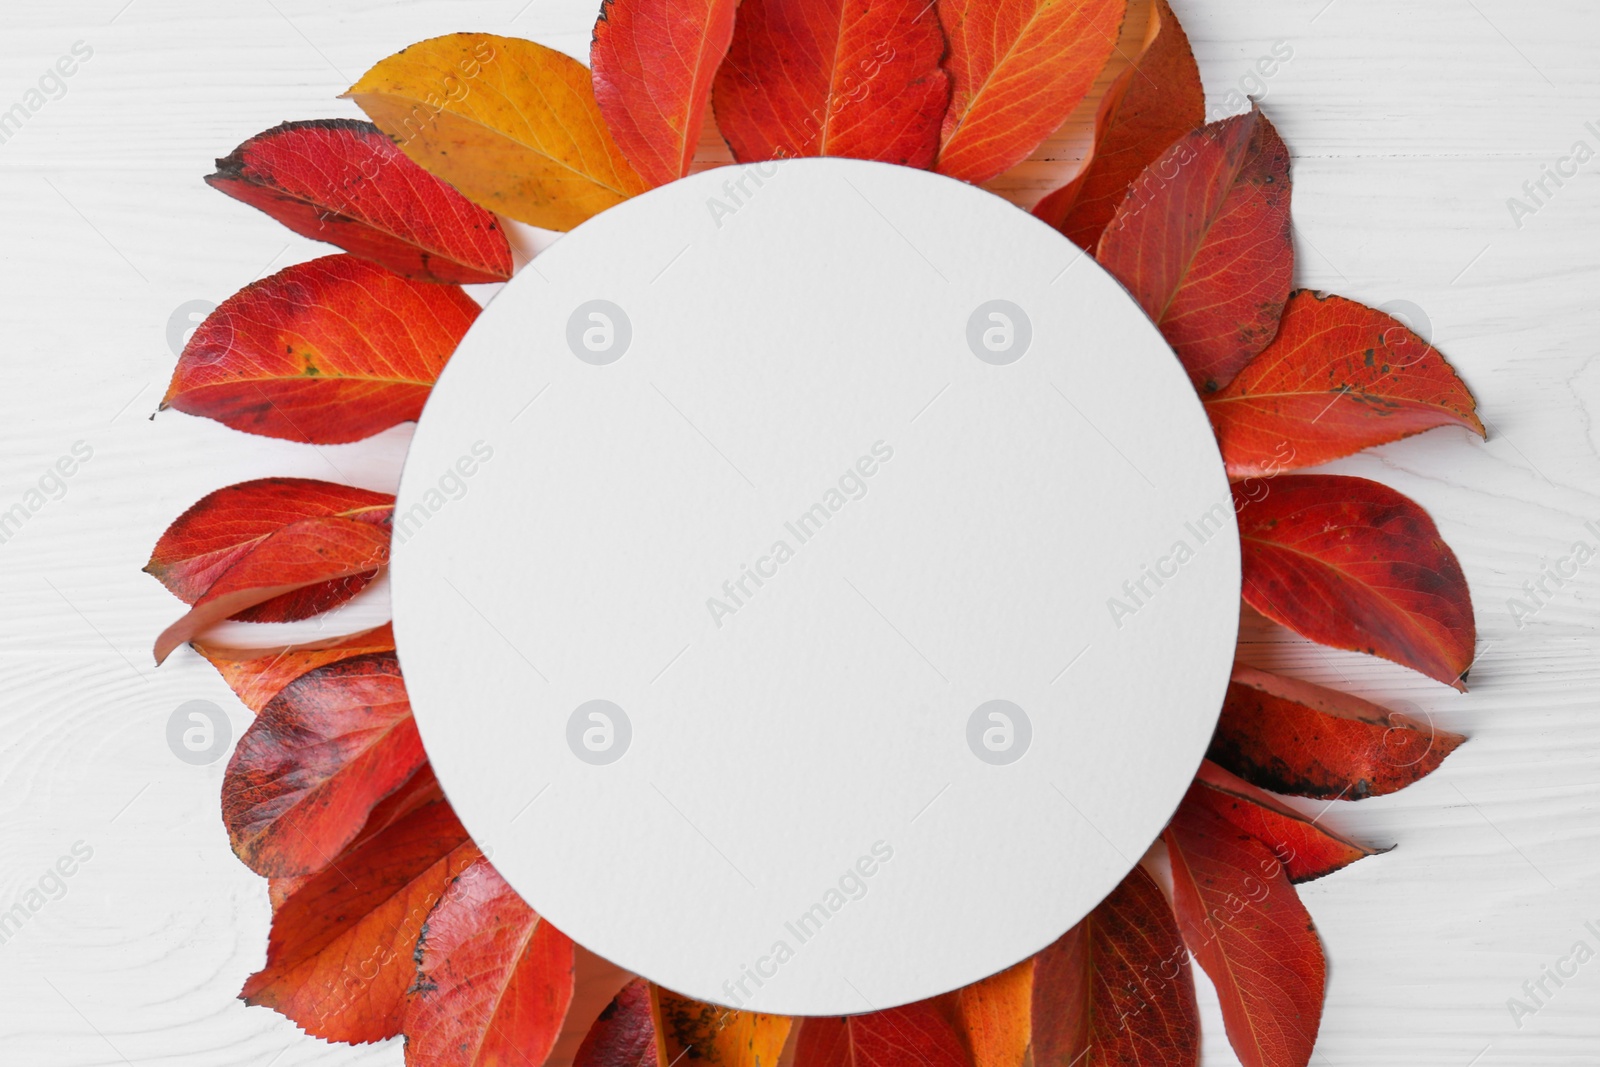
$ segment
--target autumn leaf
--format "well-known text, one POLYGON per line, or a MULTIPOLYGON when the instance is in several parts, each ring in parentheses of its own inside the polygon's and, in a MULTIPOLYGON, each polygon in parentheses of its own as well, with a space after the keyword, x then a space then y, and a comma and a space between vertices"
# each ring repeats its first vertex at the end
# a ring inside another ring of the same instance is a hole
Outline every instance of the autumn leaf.
POLYGON ((333 1041, 364 1043, 398 1035, 406 1008, 406 993, 415 975, 413 955, 423 922, 452 880, 481 856, 445 801, 426 804, 337 859, 336 864, 301 882, 274 912, 265 967, 248 979, 240 996, 246 1003, 271 1007, 314 1036, 333 1041))
POLYGON ((332 639, 276 648, 242 648, 194 643, 193 647, 214 666, 247 708, 258 714, 289 682, 319 667, 365 654, 394 651, 393 624, 386 623, 379 627, 332 639))
POLYGON ((207 184, 268 214, 302 236, 331 243, 410 278, 441 283, 483 283, 509 280, 512 272, 511 248, 495 217, 413 163, 371 123, 341 118, 283 123, 244 142, 227 157, 217 160, 217 172, 206 177, 207 184))
POLYGON ((1388 850, 1365 847, 1339 834, 1209 761, 1204 762, 1184 802, 1205 807, 1269 847, 1292 883, 1300 883, 1322 877, 1361 859, 1388 850))
MULTIPOLYGON (((194 603, 228 568, 268 536, 293 522, 314 517, 340 517, 378 524, 390 523, 394 496, 313 479, 269 478, 240 483, 208 494, 173 521, 157 543, 144 570, 186 603, 194 603)), ((249 608, 235 616, 242 621, 271 622, 295 621, 325 611, 357 592, 366 584, 360 575, 306 588, 249 608)))
POLYGON ((1116 78, 1101 101, 1095 118, 1094 140, 1081 170, 1069 183, 1041 199, 1032 212, 1090 253, 1135 179, 1175 141, 1204 123, 1204 91, 1188 39, 1166 0, 1154 0, 1142 50, 1131 65, 1116 78))
POLYGON ((1022 1067, 1027 1061, 1033 1038, 1034 1019, 1032 1012, 1036 958, 1031 957, 1014 966, 957 990, 952 995, 956 1019, 975 1067, 1022 1067))
POLYGON ((944 122, 937 172, 973 183, 987 181, 1027 158, 1040 143, 1060 126, 1088 92, 1114 49, 1127 0, 941 0, 935 5, 950 44, 943 64, 952 77, 952 97, 944 122))
POLYGON ((413 281, 354 255, 334 255, 291 266, 234 294, 201 323, 185 346, 162 406, 210 418, 245 432, 316 444, 335 444, 360 440, 400 423, 416 420, 439 372, 479 312, 479 306, 458 287, 413 281))
POLYGON ((320 667, 291 682, 269 703, 239 741, 226 770, 222 792, 222 815, 235 853, 253 870, 268 877, 293 877, 322 869, 360 833, 375 805, 407 781, 426 759, 394 653, 369 654, 320 667))
POLYGON ((624 986, 601 1013, 586 1035, 573 1060, 573 1067, 658 1067, 656 1025, 653 1018, 651 984, 643 979, 635 979, 624 986))
POLYGON ((733 35, 738 0, 603 0, 591 45, 590 60, 595 100, 618 147, 644 181, 656 187, 686 175, 694 157, 715 74, 733 35))
POLYGON ((1444 357, 1399 321, 1382 312, 1344 298, 1303 291, 1292 294, 1273 342, 1249 363, 1227 387, 1204 399, 1230 476, 1237 478, 1317 465, 1439 426, 1458 425, 1484 436, 1472 396, 1444 357))
POLYGON ((589 70, 566 55, 530 41, 477 33, 456 33, 419 42, 377 63, 346 93, 407 156, 481 206, 532 225, 564 231, 649 187, 619 151, 597 104, 589 70))
POLYGON ((1033 1067, 1109 1067, 1126 1063, 1151 1067, 1197 1067, 1199 1060, 1199 1019, 1188 956, 1171 909, 1161 889, 1143 868, 1136 865, 1112 893, 1075 927, 1036 957, 1033 979, 1033 1067))
POLYGON ((651 986, 652 1010, 660 1042, 659 1053, 664 1063, 675 1063, 686 1056, 708 1067, 776 1067, 794 1021, 788 1017, 728 1009, 687 998, 656 986, 651 986))
POLYGON ((1357 799, 1390 794, 1430 774, 1467 738, 1411 719, 1354 696, 1297 679, 1272 674, 1241 665, 1236 666, 1207 758, 1251 783, 1281 793, 1324 799, 1357 799))
POLYGON ((1101 237, 1095 258, 1129 290, 1176 352, 1197 388, 1205 395, 1221 388, 1272 340, 1289 293, 1293 264, 1290 218, 1290 162, 1287 148, 1259 109, 1208 125, 1180 139, 1138 177, 1101 237))
POLYGON ((961 1035, 944 1000, 937 998, 880 1011, 846 1017, 807 1018, 799 1028, 792 1067, 971 1067, 961 1035))
POLYGON ((1183 804, 1165 832, 1173 872, 1174 906, 1183 938, 1216 987, 1229 1040, 1243 1067, 1303 1067, 1310 1059, 1320 1022, 1326 971, 1321 945, 1310 917, 1269 847, 1201 805, 1183 804))
POLYGON ((404 1022, 406 1067, 492 1067, 542 1063, 554 1045, 573 994, 574 944, 524 903, 485 859, 480 859, 459 876, 427 918, 417 950, 417 976, 404 1022))
POLYGON ((271 533, 230 565, 184 615, 160 634, 153 653, 159 665, 172 651, 212 625, 256 605, 302 589, 352 577, 368 580, 388 561, 389 529, 353 519, 333 516, 300 520, 271 533))
POLYGON ((716 76, 714 100, 717 123, 737 160, 745 162, 804 156, 844 156, 922 168, 931 166, 938 150, 943 118, 950 98, 950 78, 940 64, 945 48, 944 35, 929 0, 890 0, 865 5, 838 0, 742 0, 727 59, 716 76))
POLYGON ((1233 491, 1241 542, 1244 599, 1261 614, 1321 644, 1382 656, 1464 691, 1475 644, 1475 624, 1468 589, 1460 565, 1428 516, 1416 503, 1382 484, 1359 478, 1322 475, 1284 475, 1272 480, 1236 484, 1233 491))

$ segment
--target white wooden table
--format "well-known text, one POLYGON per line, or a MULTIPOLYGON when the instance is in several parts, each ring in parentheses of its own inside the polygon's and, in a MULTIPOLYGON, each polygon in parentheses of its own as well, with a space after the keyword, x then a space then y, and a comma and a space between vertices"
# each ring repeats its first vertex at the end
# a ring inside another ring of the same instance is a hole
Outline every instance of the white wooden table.
MULTIPOLYGON (((585 56, 592 0, 466 0, 419 2, 74 0, 6 7, 0 15, 0 111, 21 100, 77 41, 92 52, 0 146, 1 504, 39 503, 0 552, 0 912, 45 883, 45 904, 0 944, 0 1062, 47 1066, 128 1063, 186 1065, 400 1064, 398 1042, 350 1050, 309 1039, 270 1011, 242 1006, 235 993, 263 958, 269 913, 264 883, 232 858, 217 809, 223 761, 196 768, 176 760, 164 739, 169 714, 186 699, 209 699, 230 710, 235 736, 250 720, 209 666, 186 653, 155 671, 147 649, 178 603, 139 570, 165 523, 209 489, 257 476, 298 474, 391 489, 409 432, 401 428, 359 445, 317 449, 247 437, 173 412, 150 421, 172 366, 168 318, 189 300, 218 301, 268 271, 327 251, 202 185, 213 158, 280 120, 357 114, 336 96, 373 61, 417 39, 464 28, 528 36, 585 56), (40 499, 26 494, 80 440, 93 456, 40 499), (75 847, 93 854, 58 883, 46 874, 75 847)), ((1374 303, 1411 301, 1476 393, 1492 436, 1486 444, 1443 430, 1333 467, 1379 478, 1422 501, 1460 555, 1475 596, 1481 652, 1465 697, 1382 663, 1281 638, 1257 619, 1245 627, 1255 661, 1421 710, 1473 739, 1422 785, 1390 798, 1335 805, 1323 818, 1359 838, 1400 847, 1302 889, 1329 952, 1331 982, 1316 1064, 1484 1065, 1600 1063, 1600 960, 1587 962, 1518 1026, 1506 1003, 1581 940, 1599 951, 1600 798, 1600 563, 1591 563, 1519 627, 1507 602, 1600 520, 1600 253, 1600 160, 1588 163, 1519 221, 1506 204, 1581 141, 1600 151, 1600 9, 1578 0, 1228 0, 1177 0, 1215 105, 1280 41, 1294 53, 1265 83, 1264 105, 1295 153, 1298 282, 1374 303)), ((1202 981, 1206 1064, 1232 1064, 1211 991, 1202 981)), ((340 625, 383 616, 382 589, 343 616, 340 625)))

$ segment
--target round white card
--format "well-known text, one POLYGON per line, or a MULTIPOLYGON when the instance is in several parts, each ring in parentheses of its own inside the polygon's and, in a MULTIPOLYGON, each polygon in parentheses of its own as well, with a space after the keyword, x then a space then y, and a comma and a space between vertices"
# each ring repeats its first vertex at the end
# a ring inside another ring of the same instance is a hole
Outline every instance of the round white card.
POLYGON ((712 170, 637 197, 589 221, 536 258, 493 300, 454 356, 429 401, 407 460, 396 513, 393 594, 399 654, 425 745, 449 799, 501 873, 531 906, 584 946, 677 992, 730 1006, 793 1014, 850 1014, 922 999, 980 979, 1047 946, 1094 907, 1144 854, 1185 791, 1216 722, 1238 629, 1239 556, 1230 494, 1206 415, 1172 352, 1120 286, 1062 236, 989 192, 921 171, 855 161, 810 159, 712 170))

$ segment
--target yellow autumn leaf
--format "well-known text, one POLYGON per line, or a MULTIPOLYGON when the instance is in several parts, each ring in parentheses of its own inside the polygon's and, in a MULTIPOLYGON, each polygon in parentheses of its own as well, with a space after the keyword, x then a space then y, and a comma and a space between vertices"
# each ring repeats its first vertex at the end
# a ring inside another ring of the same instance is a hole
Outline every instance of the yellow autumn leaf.
POLYGON ((675 1064, 692 1050, 694 1060, 702 1067, 776 1067, 794 1021, 789 1017, 733 1010, 683 997, 657 986, 651 985, 652 1012, 656 1023, 658 1064, 675 1064))
POLYGON ((619 152, 597 106, 588 69, 568 56, 530 41, 477 33, 456 33, 419 42, 375 64, 346 94, 412 159, 483 207, 529 224, 563 231, 648 188, 619 152))

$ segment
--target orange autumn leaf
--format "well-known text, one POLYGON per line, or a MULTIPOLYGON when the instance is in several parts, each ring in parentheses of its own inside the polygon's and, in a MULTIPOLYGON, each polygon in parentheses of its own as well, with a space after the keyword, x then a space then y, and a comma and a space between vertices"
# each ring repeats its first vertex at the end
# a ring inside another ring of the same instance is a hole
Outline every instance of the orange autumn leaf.
POLYGON ((952 95, 943 126, 942 144, 935 169, 942 174, 974 183, 987 182, 1023 160, 1066 120, 1091 87, 1112 53, 1126 9, 1126 0, 939 0, 935 5, 950 44, 943 64, 952 77, 952 95))
POLYGON ((270 1006, 312 1035, 331 1041, 366 1043, 398 1035, 406 1009, 406 993, 416 975, 413 955, 423 923, 452 880, 481 856, 446 801, 428 803, 338 858, 338 864, 301 881, 274 911, 265 966, 248 979, 240 996, 249 1004, 270 1006))
POLYGON ((1205 395, 1221 388, 1275 337, 1294 268, 1290 221, 1290 157, 1280 137, 1257 107, 1247 113, 1208 125, 1179 139, 1138 177, 1099 240, 1095 259, 1127 288, 1173 347, 1198 390, 1205 395))
POLYGON ((1321 1019, 1326 970, 1322 948, 1311 919, 1270 848, 1205 807, 1185 802, 1164 834, 1172 864, 1175 909, 1183 938, 1216 987, 1229 1040, 1244 1067, 1305 1067, 1310 1059, 1321 1019))
POLYGON ((1344 298, 1303 291, 1290 296, 1275 339, 1222 390, 1204 398, 1230 477, 1246 477, 1317 465, 1440 426, 1458 425, 1485 436, 1472 396, 1444 357, 1399 321, 1382 312, 1344 298))
POLYGON ((1390 794, 1433 772, 1466 738, 1350 695, 1300 680, 1239 665, 1235 669, 1207 758, 1251 783, 1276 792, 1322 799, 1357 799, 1390 794))
POLYGON ((346 94, 413 160, 486 209, 537 226, 564 231, 649 187, 620 152, 596 102, 590 72, 577 60, 531 41, 479 33, 455 33, 419 42, 375 64, 346 94))
POLYGON ((240 740, 228 764, 222 787, 222 814, 234 851, 252 870, 269 877, 295 877, 319 871, 360 834, 375 806, 410 779, 426 760, 394 653, 368 654, 322 666, 293 681, 268 704, 240 740))
POLYGON ((1032 1007, 1036 959, 1030 958, 952 993, 955 1015, 975 1067, 1022 1067, 1027 1061, 1032 1039, 1032 1007))
POLYGON ((657 187, 687 174, 696 150, 715 75, 731 40, 738 0, 604 0, 594 29, 590 58, 595 99, 621 152, 646 182, 657 187))
POLYGON ((687 1056, 708 1067, 776 1067, 793 1023, 789 1017, 729 1009, 684 997, 657 986, 651 985, 651 1006, 658 1039, 658 1051, 663 1063, 675 1063, 687 1056))
POLYGON ((542 1063, 554 1045, 572 999, 574 978, 574 944, 524 903, 485 859, 480 859, 459 876, 427 918, 417 950, 417 976, 404 1022, 406 1067, 492 1067, 542 1063))
POLYGON ((210 662, 247 708, 258 713, 290 682, 312 670, 325 665, 367 654, 394 651, 393 624, 386 623, 379 627, 337 638, 276 648, 236 648, 194 642, 192 647, 210 662))
POLYGON ((845 156, 923 168, 931 166, 938 149, 942 123, 950 96, 950 78, 940 64, 946 45, 938 18, 926 0, 894 0, 864 5, 838 0, 742 0, 726 62, 717 73, 714 96, 717 123, 737 160, 747 162, 806 156, 845 156))
POLYGON ((245 432, 315 444, 354 442, 418 417, 434 381, 481 308, 457 286, 409 280, 362 258, 342 253, 298 264, 250 285, 227 299, 196 329, 182 353, 161 406, 212 419, 245 432))
POLYGON ((1081 170, 1070 182, 1040 200, 1032 212, 1091 253, 1134 180, 1176 140, 1204 123, 1204 91, 1188 39, 1166 0, 1154 0, 1142 51, 1106 92, 1096 115, 1094 140, 1081 170))
POLYGON ((1318 643, 1385 657, 1463 691, 1475 644, 1475 621, 1465 577, 1455 556, 1421 507, 1395 490, 1367 479, 1322 475, 1284 475, 1272 480, 1236 484, 1233 489, 1241 544, 1244 600, 1260 613, 1318 643))

